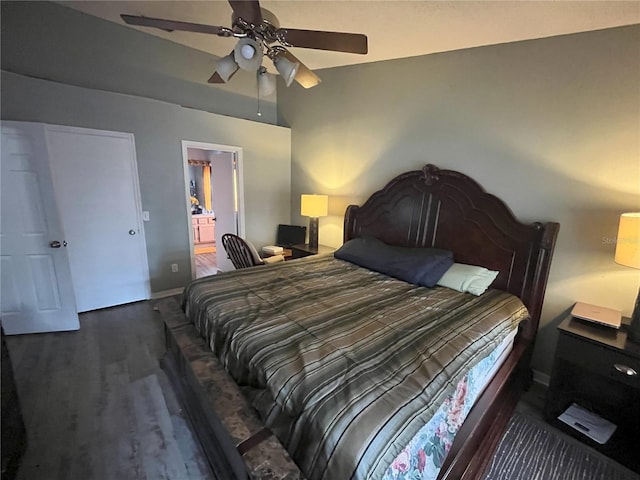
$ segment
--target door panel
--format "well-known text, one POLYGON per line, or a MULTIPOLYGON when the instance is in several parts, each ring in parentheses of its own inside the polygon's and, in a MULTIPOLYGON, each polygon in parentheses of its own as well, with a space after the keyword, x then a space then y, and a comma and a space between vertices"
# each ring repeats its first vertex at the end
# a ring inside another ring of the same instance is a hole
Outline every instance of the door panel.
POLYGON ((52 162, 53 184, 65 231, 78 311, 82 312, 147 299, 150 295, 146 248, 142 224, 133 138, 132 134, 55 126, 48 126, 47 131, 48 144, 52 162))
POLYGON ((211 179, 212 186, 213 208, 216 215, 215 234, 217 248, 216 253, 216 262, 219 269, 225 271, 234 270, 233 265, 227 256, 226 252, 222 246, 222 235, 226 233, 231 233, 238 234, 237 223, 237 199, 236 194, 237 190, 236 183, 237 179, 234 169, 234 165, 235 161, 233 155, 219 155, 212 159, 211 166, 212 170, 211 179))
POLYGON ((15 266, 14 257, 7 255, 2 255, 0 260, 1 286, 2 312, 3 316, 19 314, 21 302, 21 298, 19 294, 20 290, 18 283, 19 275, 15 266))
POLYGON ((27 255, 29 271, 32 282, 35 287, 38 307, 42 311, 50 311, 59 309, 61 305, 60 297, 55 280, 55 268, 50 255, 27 255))
POLYGON ((1 307, 2 323, 7 334, 14 334, 72 330, 79 329, 67 252, 65 248, 50 248, 50 242, 55 241, 63 242, 64 238, 56 208, 49 168, 49 160, 45 140, 44 126, 25 122, 2 122, 1 220, 0 224, 1 260, 1 307))

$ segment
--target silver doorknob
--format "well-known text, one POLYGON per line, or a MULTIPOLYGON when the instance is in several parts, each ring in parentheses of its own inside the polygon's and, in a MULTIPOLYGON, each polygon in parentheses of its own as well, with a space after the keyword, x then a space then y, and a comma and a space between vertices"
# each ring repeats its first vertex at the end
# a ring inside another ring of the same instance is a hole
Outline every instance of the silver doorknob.
POLYGON ((135 235, 136 233, 136 231, 132 229, 127 232, 131 235, 135 235))
POLYGON ((59 248, 61 247, 61 243, 58 241, 54 241, 50 242, 50 247, 53 248, 59 248))

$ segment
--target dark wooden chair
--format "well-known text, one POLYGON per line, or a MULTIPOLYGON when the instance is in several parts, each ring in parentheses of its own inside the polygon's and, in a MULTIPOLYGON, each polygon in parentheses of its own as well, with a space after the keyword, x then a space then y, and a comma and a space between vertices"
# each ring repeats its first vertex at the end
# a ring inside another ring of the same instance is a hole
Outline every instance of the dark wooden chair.
POLYGON ((271 257, 262 258, 252 244, 244 239, 234 234, 227 233, 222 235, 222 243, 228 257, 231 261, 236 269, 246 268, 255 266, 275 263, 284 261, 284 256, 280 255, 276 255, 271 257))

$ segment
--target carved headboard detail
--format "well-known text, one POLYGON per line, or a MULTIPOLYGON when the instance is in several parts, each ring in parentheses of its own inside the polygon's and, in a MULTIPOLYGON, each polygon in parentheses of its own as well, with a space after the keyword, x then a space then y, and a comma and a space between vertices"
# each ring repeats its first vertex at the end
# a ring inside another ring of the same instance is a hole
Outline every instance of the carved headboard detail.
POLYGON ((526 338, 532 339, 537 331, 551 259, 559 224, 553 222, 525 224, 518 221, 510 209, 502 200, 487 192, 473 179, 457 171, 443 170, 429 163, 420 170, 403 173, 392 180, 382 189, 376 192, 361 206, 351 205, 347 208, 344 224, 344 241, 363 236, 373 236, 388 244, 409 247, 436 247, 453 251, 455 262, 482 266, 500 272, 492 287, 506 290, 522 299, 532 317, 522 332, 526 338))

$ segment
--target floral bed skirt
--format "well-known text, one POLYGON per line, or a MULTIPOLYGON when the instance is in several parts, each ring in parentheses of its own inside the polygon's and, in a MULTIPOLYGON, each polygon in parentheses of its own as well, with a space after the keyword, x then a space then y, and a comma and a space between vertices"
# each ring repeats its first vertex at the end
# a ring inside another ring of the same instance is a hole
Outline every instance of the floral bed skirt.
POLYGON ((428 423, 424 425, 404 449, 394 460, 385 473, 383 480, 435 480, 451 447, 455 436, 472 407, 503 361, 504 357, 510 352, 516 331, 512 333, 489 355, 477 364, 457 385, 456 391, 446 399, 428 423))

